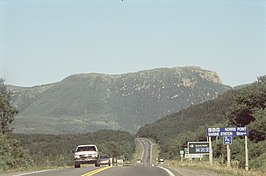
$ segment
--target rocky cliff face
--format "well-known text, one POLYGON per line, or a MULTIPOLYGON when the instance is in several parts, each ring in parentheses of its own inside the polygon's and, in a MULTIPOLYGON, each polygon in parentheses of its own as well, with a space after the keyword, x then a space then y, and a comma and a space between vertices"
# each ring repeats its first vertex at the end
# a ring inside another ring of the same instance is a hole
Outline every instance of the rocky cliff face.
POLYGON ((72 75, 61 81, 44 87, 26 88, 22 89, 15 87, 11 88, 15 92, 13 102, 18 106, 21 111, 15 122, 15 131, 27 133, 79 133, 99 130, 100 129, 117 129, 135 132, 144 124, 153 122, 170 113, 176 112, 184 108, 215 98, 230 88, 230 87, 222 85, 219 77, 215 72, 204 70, 198 67, 177 67, 173 68, 161 68, 137 72, 118 75, 108 75, 92 73, 90 74, 80 74, 72 75))

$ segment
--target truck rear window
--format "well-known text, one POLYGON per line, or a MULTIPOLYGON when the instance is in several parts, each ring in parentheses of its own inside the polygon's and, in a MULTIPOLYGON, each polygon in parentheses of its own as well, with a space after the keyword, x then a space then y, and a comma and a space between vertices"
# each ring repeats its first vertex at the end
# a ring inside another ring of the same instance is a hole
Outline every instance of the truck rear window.
POLYGON ((79 147, 77 148, 77 152, 82 151, 96 151, 96 148, 93 146, 82 146, 84 147, 79 147))

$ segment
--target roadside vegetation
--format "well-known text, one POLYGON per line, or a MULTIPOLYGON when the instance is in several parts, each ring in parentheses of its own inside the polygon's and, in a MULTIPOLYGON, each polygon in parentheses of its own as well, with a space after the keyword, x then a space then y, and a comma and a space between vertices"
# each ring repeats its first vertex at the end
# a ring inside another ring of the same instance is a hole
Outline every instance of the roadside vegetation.
POLYGON ((166 159, 165 164, 167 167, 176 167, 176 166, 190 169, 199 170, 203 170, 212 171, 216 173, 220 174, 224 176, 265 176, 265 172, 261 171, 253 171, 255 170, 250 171, 246 171, 240 168, 238 168, 234 166, 230 168, 229 168, 222 164, 216 163, 215 163, 212 165, 211 166, 207 160, 203 161, 195 160, 191 162, 192 161, 184 160, 183 162, 176 160, 167 160, 166 159))
MULTIPOLYGON (((165 117, 152 124, 146 125, 139 130, 137 136, 152 138, 156 140, 160 147, 160 157, 169 160, 180 160, 180 156, 179 151, 184 149, 189 141, 206 141, 206 128, 211 127, 221 127, 244 126, 248 127, 248 131, 249 165, 251 170, 259 170, 266 173, 266 140, 265 142, 266 134, 266 76, 258 77, 258 80, 252 84, 239 90, 231 90, 220 96, 216 99, 197 105, 191 107, 165 117)), ((234 137, 231 147, 231 160, 235 167, 243 169, 245 166, 244 137, 234 137)), ((213 137, 213 145, 215 162, 222 165, 226 165, 226 148, 223 144, 222 138, 217 138, 213 137)))
MULTIPOLYGON (((7 167, 1 167, 1 170, 5 171, 10 170, 26 170, 30 168, 30 167, 34 169, 52 168, 73 166, 73 161, 74 151, 78 145, 85 144, 95 144, 98 148, 101 153, 113 158, 117 158, 127 160, 131 160, 135 151, 135 147, 134 138, 130 133, 122 131, 105 130, 101 130, 94 133, 81 134, 77 135, 60 135, 38 134, 14 134, 13 137, 17 142, 16 144, 24 153, 20 154, 20 160, 10 166, 8 160, 14 159, 17 153, 10 154, 5 158, 1 161, 6 163, 7 167), (18 163, 25 160, 25 159, 29 159, 29 163, 24 164, 22 169, 18 163), (25 153, 26 155, 21 155, 25 153)), ((13 150, 15 146, 10 146, 10 150, 13 150)), ((1 137, 0 140, 1 143, 1 137)))
POLYGON ((132 164, 136 164, 139 158, 140 160, 141 158, 142 150, 143 150, 140 143, 139 142, 135 140, 135 147, 136 145, 135 151, 133 155, 133 159, 131 161, 132 164))
POLYGON ((155 165, 157 165, 160 158, 159 159, 159 154, 160 150, 159 145, 157 143, 153 142, 152 145, 152 163, 155 165))
POLYGON ((78 145, 85 144, 95 144, 98 148, 101 153, 113 158, 118 158, 126 160, 132 159, 135 148, 134 137, 130 133, 122 131, 105 130, 101 130, 94 133, 81 134, 77 135, 58 135, 36 134, 27 135, 23 134, 16 134, 14 137, 20 141, 22 146, 29 151, 29 154, 33 161, 35 166, 41 167, 46 166, 54 167, 67 166, 73 166, 73 159, 74 151, 78 145))
POLYGON ((0 79, 0 171, 7 170, 8 170, 15 167, 18 168, 25 168, 30 167, 33 163, 28 153, 25 149, 23 149, 19 143, 14 137, 12 132, 12 128, 10 126, 14 119, 14 117, 17 113, 17 110, 10 104, 11 96, 11 92, 7 91, 7 89, 4 83, 4 79, 0 79))

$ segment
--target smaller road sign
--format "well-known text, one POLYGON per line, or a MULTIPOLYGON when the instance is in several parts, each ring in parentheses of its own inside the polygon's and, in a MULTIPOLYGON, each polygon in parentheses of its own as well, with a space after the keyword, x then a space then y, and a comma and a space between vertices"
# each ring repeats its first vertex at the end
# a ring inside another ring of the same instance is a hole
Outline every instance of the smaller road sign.
POLYGON ((209 142, 188 142, 188 154, 209 154, 209 142))
POLYGON ((226 145, 231 145, 232 143, 232 136, 223 136, 223 144, 226 145))

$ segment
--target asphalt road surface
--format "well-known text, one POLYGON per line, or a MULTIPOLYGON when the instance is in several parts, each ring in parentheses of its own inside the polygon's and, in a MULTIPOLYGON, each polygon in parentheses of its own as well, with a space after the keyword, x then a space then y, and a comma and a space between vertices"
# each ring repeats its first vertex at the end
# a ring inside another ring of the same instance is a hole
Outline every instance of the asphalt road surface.
POLYGON ((152 142, 145 138, 139 138, 135 139, 141 144, 143 150, 142 151, 141 158, 140 158, 142 162, 141 163, 142 166, 152 166, 152 142))
MULTIPOLYGON (((152 165, 152 144, 148 139, 142 138, 138 138, 137 140, 141 145, 143 150, 141 155, 140 157, 142 161, 142 162, 137 165, 127 166, 115 166, 111 167, 107 166, 101 166, 100 168, 92 166, 83 167, 79 168, 69 168, 63 169, 47 170, 32 172, 18 174, 14 174, 12 175, 15 176, 93 176, 91 175, 98 176, 175 176, 169 170, 161 167, 156 167, 152 165)), ((7 174, 7 176, 11 176, 12 174, 7 174)), ((2 176, 2 174, 0 174, 0 176, 2 176)))
POLYGON ((141 162, 136 165, 128 166, 104 166, 98 167, 90 166, 78 168, 68 168, 60 169, 44 170, 40 171, 23 173, 9 174, 0 174, 0 176, 196 176, 194 175, 201 176, 218 176, 218 174, 212 172, 206 171, 201 171, 193 170, 182 168, 166 168, 161 165, 154 166, 152 162, 152 142, 145 138, 138 138, 136 139, 141 145, 143 150, 141 156, 140 155, 141 162))
POLYGON ((157 167, 152 167, 132 166, 117 166, 111 167, 107 166, 103 166, 99 168, 96 168, 92 166, 88 166, 90 167, 80 168, 70 168, 66 169, 46 170, 34 172, 31 172, 19 174, 0 174, 2 176, 2 175, 9 176, 170 176, 167 171, 161 168, 157 167))

